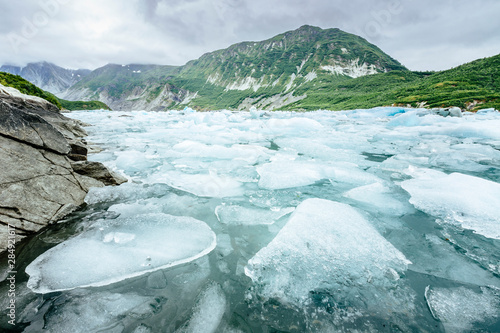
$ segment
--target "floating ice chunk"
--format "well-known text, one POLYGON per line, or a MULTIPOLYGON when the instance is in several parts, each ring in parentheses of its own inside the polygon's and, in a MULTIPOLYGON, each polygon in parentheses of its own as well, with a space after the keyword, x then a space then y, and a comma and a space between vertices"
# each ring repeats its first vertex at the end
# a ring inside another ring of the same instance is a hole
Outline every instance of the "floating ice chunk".
POLYGON ((412 262, 412 264, 409 269, 413 271, 435 276, 455 281, 482 286, 487 285, 500 287, 500 281, 492 274, 486 270, 479 268, 478 264, 466 257, 454 247, 450 241, 432 234, 414 234, 409 230, 406 228, 391 232, 391 239, 398 243, 398 247, 403 251, 412 262))
POLYGON ((164 184, 159 184, 149 185, 151 184, 142 185, 131 183, 125 183, 118 186, 110 186, 98 188, 94 187, 90 189, 85 199, 86 204, 93 204, 117 201, 125 201, 140 198, 145 198, 166 195, 172 188, 164 184))
POLYGON ((499 114, 499 111, 493 108, 489 108, 487 109, 482 109, 477 111, 478 116, 480 114, 499 114))
POLYGON ((219 198, 237 196, 243 195, 242 183, 232 177, 223 175, 219 175, 215 172, 210 172, 207 174, 197 173, 199 174, 191 174, 175 171, 166 172, 158 176, 153 176, 151 181, 156 182, 164 182, 170 186, 193 194, 200 197, 215 197, 219 198))
POLYGON ((79 333, 96 332, 106 327, 120 327, 122 331, 124 327, 122 322, 125 318, 134 316, 138 317, 146 318, 154 314, 154 308, 161 308, 161 302, 160 297, 156 300, 151 297, 142 296, 132 293, 121 294, 106 292, 80 292, 79 295, 73 295, 67 298, 65 302, 57 306, 55 310, 45 315, 46 322, 44 329, 50 332, 73 333, 79 333))
POLYGON ((477 293, 469 289, 463 287, 451 289, 443 288, 431 288, 429 285, 425 290, 425 297, 430 310, 434 318, 441 321, 447 333, 471 332, 474 327, 474 323, 483 323, 495 318, 500 318, 500 298, 498 293, 491 289, 482 287, 481 293, 477 293))
POLYGON ((273 117, 265 122, 264 128, 272 132, 279 133, 291 133, 298 134, 296 133, 306 132, 310 134, 309 132, 313 131, 317 131, 323 129, 323 127, 318 121, 311 119, 302 117, 284 118, 275 118, 273 117))
POLYGON ((138 151, 132 151, 122 152, 118 152, 118 157, 115 162, 118 169, 123 171, 127 173, 131 173, 143 171, 154 167, 158 165, 158 161, 154 161, 154 156, 147 155, 138 151))
POLYGON ((500 127, 500 119, 493 119, 493 120, 477 122, 469 122, 453 127, 449 128, 447 127, 440 130, 438 134, 442 134, 462 138, 483 138, 487 139, 500 140, 500 134, 498 130, 500 127))
POLYGON ((131 217, 98 222, 89 230, 52 248, 34 260, 26 269, 29 278, 28 287, 37 293, 44 293, 83 287, 108 285, 125 279, 142 275, 146 273, 192 261, 209 253, 216 247, 215 233, 203 222, 189 217, 179 217, 163 214, 146 214, 131 217))
POLYGON ((324 169, 329 179, 336 182, 360 185, 365 184, 371 184, 377 182, 382 182, 382 179, 373 174, 359 169, 358 166, 352 163, 336 163, 331 170, 324 169))
POLYGON ((257 162, 260 157, 265 157, 267 149, 264 147, 252 145, 243 145, 235 144, 230 147, 226 147, 219 145, 208 145, 198 142, 187 140, 173 146, 172 149, 177 152, 182 153, 182 156, 192 156, 197 158, 204 157, 210 157, 216 159, 234 159, 247 161, 249 163, 253 164, 257 162))
POLYGON ((135 215, 145 214, 150 213, 158 213, 162 212, 161 210, 161 206, 153 204, 147 204, 133 203, 129 204, 123 203, 115 204, 108 208, 108 211, 112 211, 120 214, 120 217, 129 217, 135 215))
POLYGON ((177 331, 179 333, 211 333, 216 332, 219 325, 225 312, 227 303, 226 298, 222 289, 218 284, 212 282, 198 297, 197 304, 196 304, 191 318, 186 326, 177 331))
POLYGON ((263 116, 264 112, 265 111, 260 110, 260 111, 254 106, 252 106, 249 111, 252 119, 257 119, 263 116))
MULTIPOLYGON (((259 187, 266 189, 281 189, 288 188, 311 185, 320 180, 328 177, 328 172, 324 164, 311 162, 291 161, 275 161, 257 167, 257 171, 260 176, 259 187)), ((329 169, 332 174, 331 167, 330 169, 329 169)))
POLYGON ((386 214, 400 216, 412 211, 412 207, 395 198, 394 193, 387 187, 378 182, 371 184, 358 187, 344 193, 344 197, 350 198, 354 200, 368 204, 377 207, 379 211, 386 214))
POLYGON ((411 195, 410 202, 417 208, 431 215, 441 218, 444 222, 458 225, 464 228, 473 230, 477 233, 489 238, 500 239, 500 184, 495 182, 472 176, 459 173, 446 174, 438 171, 426 169, 409 170, 409 172, 415 178, 401 182, 401 186, 411 195))
POLYGON ((292 212, 295 208, 291 207, 270 209, 254 208, 249 208, 236 205, 221 205, 216 207, 215 213, 219 221, 224 224, 231 225, 249 225, 272 224, 282 217, 292 212))
MULTIPOLYGON (((267 298, 277 298, 288 302, 299 303, 307 299, 310 292, 319 289, 327 289, 338 295, 340 299, 356 294, 356 290, 367 288, 387 287, 399 279, 399 274, 404 271, 409 263, 405 256, 384 239, 364 217, 349 205, 321 199, 307 199, 299 205, 286 224, 268 246, 262 249, 250 260, 244 271, 258 286, 259 294, 267 298)), ((374 300, 365 299, 361 301, 374 302, 374 300)), ((355 302, 354 298, 346 301, 355 302)))
POLYGON ((409 112, 400 114, 398 115, 393 119, 389 121, 388 126, 394 126, 392 127, 401 126, 407 126, 405 127, 417 126, 422 125, 422 117, 420 117, 416 111, 412 111, 414 112, 409 112))
POLYGON ((132 333, 152 333, 152 329, 143 324, 142 324, 137 327, 136 328, 132 333))
POLYGON ((435 144, 433 147, 434 152, 430 155, 429 164, 442 168, 447 168, 453 170, 460 170, 476 172, 485 172, 494 165, 498 165, 500 162, 500 151, 497 150, 489 146, 478 144, 458 144, 448 147, 434 150, 435 144))
POLYGON ((186 114, 191 113, 195 113, 196 111, 191 108, 186 106, 183 110, 184 113, 186 114))
POLYGON ((390 117, 404 113, 415 109, 396 107, 377 107, 379 108, 367 109, 362 109, 343 111, 339 112, 339 114, 343 114, 352 119, 360 119, 381 118, 385 118, 390 117))

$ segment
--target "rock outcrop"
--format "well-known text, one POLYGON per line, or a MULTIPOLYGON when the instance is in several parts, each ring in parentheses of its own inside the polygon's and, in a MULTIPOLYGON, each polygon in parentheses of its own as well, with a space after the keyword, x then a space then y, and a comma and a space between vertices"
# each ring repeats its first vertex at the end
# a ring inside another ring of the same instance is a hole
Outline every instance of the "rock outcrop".
POLYGON ((41 98, 22 94, 16 89, 0 85, 0 163, 1 169, 0 176, 0 253, 6 249, 9 231, 15 230, 16 241, 20 240, 30 233, 36 232, 51 223, 55 222, 74 210, 83 203, 84 198, 90 187, 99 187, 119 184, 127 180, 115 175, 98 162, 86 162, 87 147, 83 138, 87 135, 78 121, 67 118, 60 113, 57 107, 41 98))

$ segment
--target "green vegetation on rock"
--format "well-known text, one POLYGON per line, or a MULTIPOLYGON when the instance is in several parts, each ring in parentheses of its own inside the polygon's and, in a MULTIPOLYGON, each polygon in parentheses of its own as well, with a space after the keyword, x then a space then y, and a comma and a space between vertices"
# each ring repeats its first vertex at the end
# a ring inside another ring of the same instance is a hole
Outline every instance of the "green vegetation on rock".
POLYGON ((61 104, 57 98, 53 95, 37 87, 20 76, 18 75, 14 75, 4 72, 0 72, 0 84, 17 89, 24 94, 35 96, 42 98, 54 104, 60 109, 62 108, 61 104))
POLYGON ((100 109, 111 110, 105 103, 98 101, 68 101, 63 99, 59 99, 60 102, 62 106, 62 108, 70 111, 83 110, 96 110, 100 109))
POLYGON ((0 84, 17 89, 22 93, 27 95, 36 96, 44 99, 55 105, 60 109, 65 109, 70 111, 77 110, 85 110, 104 109, 111 110, 105 103, 98 101, 69 101, 58 98, 52 94, 41 89, 18 75, 14 75, 0 71, 0 84))

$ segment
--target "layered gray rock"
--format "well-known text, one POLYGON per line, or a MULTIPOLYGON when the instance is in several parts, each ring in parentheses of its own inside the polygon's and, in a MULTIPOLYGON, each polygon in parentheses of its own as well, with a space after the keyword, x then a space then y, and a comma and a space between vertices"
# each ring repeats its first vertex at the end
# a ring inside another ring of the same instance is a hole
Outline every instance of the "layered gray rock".
POLYGON ((120 184, 126 180, 110 172, 100 163, 86 161, 87 147, 83 138, 86 134, 77 121, 64 117, 54 105, 40 98, 21 94, 17 90, 0 85, 0 166, 2 170, 0 174, 0 252, 6 249, 8 230, 15 230, 17 242, 30 233, 36 232, 51 223, 60 219, 81 205, 89 188, 120 184))
POLYGON ((122 176, 115 173, 106 168, 103 164, 98 162, 84 161, 80 161, 78 162, 73 162, 71 165, 74 171, 80 175, 87 176, 100 181, 105 185, 118 185, 128 180, 122 176))

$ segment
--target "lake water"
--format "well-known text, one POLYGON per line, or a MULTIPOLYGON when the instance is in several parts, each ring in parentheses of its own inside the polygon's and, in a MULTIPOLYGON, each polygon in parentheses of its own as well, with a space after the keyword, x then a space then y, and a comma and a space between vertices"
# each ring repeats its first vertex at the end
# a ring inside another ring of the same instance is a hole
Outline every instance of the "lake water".
POLYGON ((103 150, 89 156, 130 179, 119 187, 93 188, 86 197, 86 206, 18 247, 19 273, 17 302, 18 330, 28 332, 415 332, 500 332, 500 113, 490 110, 458 118, 441 117, 424 110, 393 108, 336 112, 151 112, 72 112, 69 116, 90 124, 88 141, 103 150))

